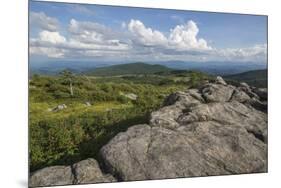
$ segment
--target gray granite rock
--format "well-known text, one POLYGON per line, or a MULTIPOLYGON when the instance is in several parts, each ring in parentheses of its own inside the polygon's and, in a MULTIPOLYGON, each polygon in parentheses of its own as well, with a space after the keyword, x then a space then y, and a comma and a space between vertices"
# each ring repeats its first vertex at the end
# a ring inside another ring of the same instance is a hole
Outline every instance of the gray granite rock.
POLYGON ((47 167, 37 171, 33 173, 30 177, 29 182, 29 187, 48 186, 64 185, 75 184, 95 183, 106 182, 112 182, 116 181, 114 177, 112 175, 108 174, 103 174, 96 160, 90 158, 79 162, 74 164, 70 166, 57 166, 47 167))
MULTIPOLYGON (((125 132, 120 133, 113 138, 110 142, 101 149, 100 154, 105 164, 107 170, 124 181, 155 179, 200 176, 234 174, 260 172, 267 172, 267 114, 255 106, 251 101, 261 102, 253 96, 250 96, 242 89, 222 83, 208 83, 198 90, 194 89, 175 93, 167 97, 162 108, 152 113, 149 124, 137 125, 131 127, 125 132)), ((250 87, 247 92, 253 92, 250 87)))

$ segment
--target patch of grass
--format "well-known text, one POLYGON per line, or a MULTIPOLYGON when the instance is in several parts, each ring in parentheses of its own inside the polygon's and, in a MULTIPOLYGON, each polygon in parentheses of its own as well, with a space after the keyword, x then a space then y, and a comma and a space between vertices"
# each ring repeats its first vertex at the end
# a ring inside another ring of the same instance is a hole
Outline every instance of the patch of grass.
POLYGON ((69 164, 90 157, 98 158, 98 152, 102 146, 106 144, 110 139, 120 131, 124 131, 129 127, 136 124, 147 123, 150 112, 159 108, 162 104, 165 97, 170 94, 176 91, 185 89, 196 84, 205 77, 197 73, 181 73, 181 75, 175 75, 164 73, 157 75, 131 75, 116 77, 98 77, 72 76, 72 95, 70 92, 70 84, 63 78, 55 76, 43 76, 35 75, 30 79, 29 104, 30 166, 30 170, 33 171, 47 166, 60 164, 61 165, 69 164), (51 110, 60 104, 64 104, 68 107, 56 112, 51 110), (129 93, 137 95, 137 100, 131 100, 124 95, 129 93), (87 106, 85 102, 91 103, 91 106, 87 106))

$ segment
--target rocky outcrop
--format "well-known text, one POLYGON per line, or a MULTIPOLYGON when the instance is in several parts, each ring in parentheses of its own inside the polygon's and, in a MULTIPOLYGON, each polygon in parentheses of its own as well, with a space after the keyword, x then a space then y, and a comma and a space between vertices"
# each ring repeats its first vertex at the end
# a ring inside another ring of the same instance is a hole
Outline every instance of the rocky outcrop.
POLYGON ((102 173, 97 162, 93 159, 85 160, 70 166, 60 166, 50 167, 37 171, 30 177, 31 186, 73 184, 104 182, 121 181, 127 181, 172 178, 217 175, 263 172, 267 172, 267 89, 249 87, 245 82, 237 86, 229 85, 219 76, 214 82, 205 83, 202 87, 174 93, 167 97, 162 107, 158 111, 152 112, 149 123, 132 126, 125 132, 119 133, 100 149, 100 156, 104 172, 106 172, 113 176, 102 173))
MULTIPOLYGON (((260 94, 255 89, 248 86, 243 86, 235 87, 231 85, 227 85, 220 77, 215 82, 206 84, 200 88, 175 93, 169 96, 166 100, 163 107, 157 111, 152 113, 149 124, 137 125, 131 127, 125 132, 120 133, 101 149, 100 154, 104 161, 106 168, 120 180, 125 181, 199 176, 218 175, 263 172, 267 172, 267 114, 255 105, 255 102, 262 104, 260 94)), ((262 94, 264 97, 268 95, 262 94)))
POLYGON ((67 185, 72 184, 84 184, 89 183, 108 182, 112 182, 116 181, 114 177, 109 174, 104 174, 102 173, 96 160, 92 159, 87 159, 82 161, 81 161, 70 166, 54 166, 45 168, 37 171, 33 173, 30 177, 30 182, 29 186, 31 187, 46 186, 67 185))

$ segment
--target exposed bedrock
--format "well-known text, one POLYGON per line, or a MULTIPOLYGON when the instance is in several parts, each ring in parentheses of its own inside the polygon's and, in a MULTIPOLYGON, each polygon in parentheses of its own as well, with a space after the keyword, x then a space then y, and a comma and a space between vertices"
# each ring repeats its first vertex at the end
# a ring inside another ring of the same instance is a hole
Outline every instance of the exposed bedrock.
POLYGON ((263 172, 267 172, 267 89, 251 87, 244 83, 236 87, 228 84, 219 76, 215 82, 205 84, 198 88, 174 93, 167 97, 161 109, 151 113, 149 124, 134 125, 125 132, 119 133, 99 150, 104 173, 100 169, 99 164, 93 159, 84 160, 70 166, 57 166, 44 168, 32 174, 30 178, 30 186, 38 186, 89 183, 156 179, 200 176, 233 174, 263 172))
POLYGON ((100 153, 107 168, 110 172, 123 181, 185 177, 262 172, 267 172, 267 115, 263 108, 257 107, 256 103, 265 105, 264 108, 268 108, 260 99, 262 95, 265 98, 268 94, 258 93, 256 89, 252 90, 249 86, 242 86, 236 87, 226 84, 226 82, 219 78, 213 83, 208 83, 197 89, 192 89, 182 92, 178 92, 171 95, 166 99, 162 108, 152 113, 149 124, 131 126, 126 132, 120 133, 101 149, 100 153))

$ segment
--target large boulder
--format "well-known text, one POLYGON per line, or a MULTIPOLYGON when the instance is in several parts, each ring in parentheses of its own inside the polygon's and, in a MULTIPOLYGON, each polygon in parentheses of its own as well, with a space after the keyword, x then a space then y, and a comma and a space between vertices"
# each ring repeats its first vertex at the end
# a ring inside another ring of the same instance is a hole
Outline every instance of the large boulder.
POLYGON ((93 183, 106 182, 111 182, 116 181, 114 177, 110 175, 102 173, 96 160, 92 159, 88 159, 81 161, 70 166, 53 166, 44 168, 35 172, 30 176, 29 185, 30 187, 47 186, 55 186, 59 185, 78 184, 93 183))
POLYGON ((70 166, 54 166, 45 168, 39 170, 32 174, 29 180, 29 187, 47 186, 51 186, 62 185, 72 184, 74 180, 74 176, 72 172, 72 170, 70 166))
POLYGON ((136 125, 129 128, 126 132, 122 132, 117 135, 106 145, 100 150, 100 154, 105 164, 105 168, 120 180, 125 181, 170 178, 233 174, 263 172, 267 172, 267 114, 249 102, 254 101, 260 102, 254 95, 250 96, 246 93, 254 92, 249 87, 247 92, 243 89, 226 84, 221 80, 214 83, 208 83, 198 90, 194 89, 183 92, 178 92, 171 95, 166 99, 162 108, 152 113, 149 124, 136 125))
POLYGON ((112 176, 109 174, 103 174, 101 170, 97 161, 93 159, 88 159, 79 162, 72 165, 73 171, 75 173, 75 177, 74 184, 96 183, 101 182, 111 182, 116 181, 113 176, 112 176))

